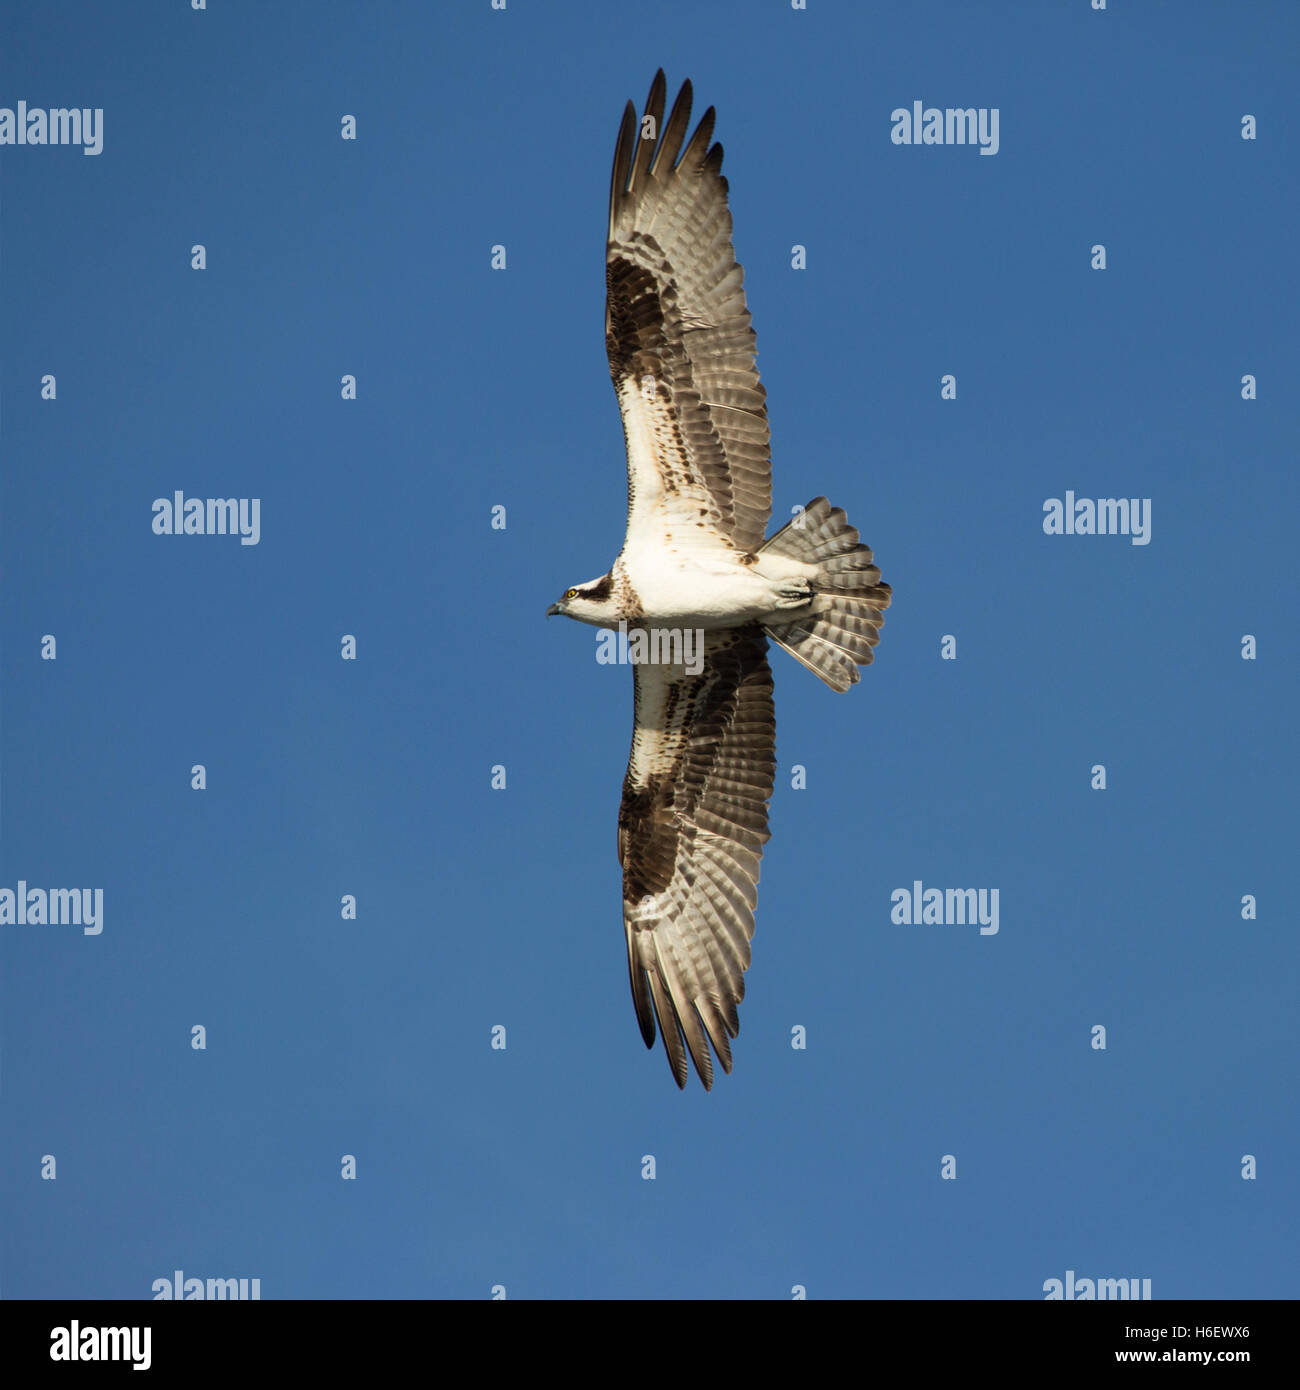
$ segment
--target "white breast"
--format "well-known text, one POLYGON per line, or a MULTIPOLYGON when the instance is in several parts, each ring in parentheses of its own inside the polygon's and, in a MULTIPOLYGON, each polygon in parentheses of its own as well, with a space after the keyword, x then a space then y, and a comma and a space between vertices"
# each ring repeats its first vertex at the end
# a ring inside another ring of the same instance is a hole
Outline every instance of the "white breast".
POLYGON ((752 620, 770 606, 770 585, 753 567, 742 564, 736 551, 703 537, 687 546, 679 543, 671 533, 661 535, 657 544, 629 541, 620 560, 647 619, 668 625, 713 628, 736 626, 752 620))

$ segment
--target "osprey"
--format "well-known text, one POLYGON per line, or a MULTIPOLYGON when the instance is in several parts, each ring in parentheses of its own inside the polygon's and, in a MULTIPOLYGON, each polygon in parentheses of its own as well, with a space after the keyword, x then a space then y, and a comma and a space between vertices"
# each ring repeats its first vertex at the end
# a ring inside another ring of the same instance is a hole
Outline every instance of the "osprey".
POLYGON ((569 588, 547 612, 641 637, 652 658, 634 658, 635 721, 617 830, 631 990, 642 1035, 652 1049, 658 1025, 677 1086, 686 1086, 688 1053, 706 1090, 713 1084, 709 1043, 728 1073, 751 949, 759 870, 775 770, 775 719, 766 639, 775 641, 834 690, 845 692, 871 657, 892 592, 843 512, 819 496, 771 538, 763 540, 771 509, 769 429, 741 269, 734 256, 721 144, 710 144, 716 113, 710 107, 687 142, 692 86, 685 81, 665 124, 665 73, 656 73, 641 121, 628 101, 617 138, 611 182, 606 260, 606 346, 626 442, 629 505, 625 543, 608 574, 569 588), (695 638, 696 658, 687 660, 681 634, 695 638))

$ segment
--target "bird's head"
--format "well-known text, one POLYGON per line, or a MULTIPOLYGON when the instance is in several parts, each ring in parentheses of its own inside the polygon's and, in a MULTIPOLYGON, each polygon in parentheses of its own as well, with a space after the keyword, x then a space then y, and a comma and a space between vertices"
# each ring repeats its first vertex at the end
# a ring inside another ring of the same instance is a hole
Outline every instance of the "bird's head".
POLYGON ((613 590, 612 574, 606 574, 600 578, 566 589, 559 601, 551 605, 546 616, 563 615, 584 623, 600 627, 615 625, 619 616, 613 590))

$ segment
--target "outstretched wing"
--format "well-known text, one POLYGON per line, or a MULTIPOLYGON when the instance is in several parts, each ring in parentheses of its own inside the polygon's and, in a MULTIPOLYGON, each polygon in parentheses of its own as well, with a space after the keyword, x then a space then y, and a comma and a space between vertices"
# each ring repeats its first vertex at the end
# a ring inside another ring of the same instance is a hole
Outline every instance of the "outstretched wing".
POLYGON ((707 631, 701 673, 689 676, 682 665, 635 665, 635 729, 619 817, 619 853, 624 883, 624 916, 632 991, 643 1039, 653 1047, 656 1016, 675 1079, 685 1087, 688 1051, 707 1090, 712 1083, 711 1041, 725 1072, 732 1067, 729 1039, 736 1036, 750 950, 762 847, 769 837, 767 803, 772 795, 775 769, 775 723, 766 638, 754 628, 707 631))
POLYGON ((770 444, 764 392, 755 365, 755 338, 743 291, 743 271, 735 260, 720 143, 709 144, 716 114, 709 108, 684 148, 693 93, 686 81, 664 123, 665 78, 661 69, 654 79, 641 122, 629 101, 619 134, 612 171, 607 256, 606 342, 612 377, 622 413, 628 457, 629 538, 641 528, 661 536, 665 527, 698 527, 729 539, 743 552, 760 547, 771 511, 770 444))

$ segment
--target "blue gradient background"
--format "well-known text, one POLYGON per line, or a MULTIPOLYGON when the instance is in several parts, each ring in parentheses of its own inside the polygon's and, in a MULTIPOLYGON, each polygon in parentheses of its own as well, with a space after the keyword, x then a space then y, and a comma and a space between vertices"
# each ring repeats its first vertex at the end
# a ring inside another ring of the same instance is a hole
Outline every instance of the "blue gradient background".
POLYGON ((270 1297, 750 1297, 1039 1298, 1050 1277, 1150 1277, 1155 1298, 1297 1295, 1296 602, 1297 7, 1288 3, 1044 4, 523 4, 171 3, 7 11, 0 48, 0 104, 103 106, 105 150, 0 148, 0 448, 3 458, 3 885, 102 886, 106 928, 3 927, 3 1295, 148 1297, 161 1276, 256 1276, 270 1297), (607 569, 624 526, 623 444, 603 351, 603 238, 609 164, 621 110, 661 65, 715 106, 773 428, 776 521, 819 492, 848 509, 896 590, 875 666, 842 698, 775 650, 780 768, 734 1075, 682 1093, 639 1039, 627 986, 614 825, 631 721, 630 673, 596 665, 593 631, 541 617, 561 589, 607 569), (891 145, 890 110, 914 102, 999 107, 1001 153, 891 145), (174 492, 262 498, 262 543, 152 535, 151 502, 174 492), (1042 500, 1065 493, 1152 498, 1153 542, 1045 537, 1042 500), (890 892, 913 881, 1000 889, 1001 931, 891 925, 890 892))

